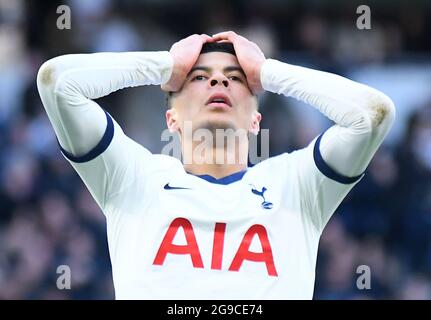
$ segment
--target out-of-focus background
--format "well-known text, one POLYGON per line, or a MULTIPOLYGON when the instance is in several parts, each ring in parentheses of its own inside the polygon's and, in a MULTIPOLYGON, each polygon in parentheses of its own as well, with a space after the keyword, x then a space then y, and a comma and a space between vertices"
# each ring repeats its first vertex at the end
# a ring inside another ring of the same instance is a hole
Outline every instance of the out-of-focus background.
MULTIPOLYGON (((54 134, 38 95, 35 78, 38 69, 45 60, 61 54, 106 51, 138 51, 168 50, 175 41, 194 33, 212 33, 232 29, 259 44, 267 56, 291 63, 337 73, 378 88, 394 100, 397 110, 396 124, 370 165, 364 178, 347 197, 328 224, 320 243, 314 299, 431 299, 431 2, 410 0, 363 1, 271 0, 218 1, 180 0, 92 0, 46 1, 0 0, 0 299, 112 299, 114 295, 105 228, 105 218, 76 173, 59 152, 54 134), (58 265, 69 265, 72 271, 72 290, 58 290, 56 286, 58 265), (371 8, 371 30, 358 30, 356 8, 363 3, 371 8), (71 8, 71 30, 57 30, 57 7, 63 4, 71 8), (371 269, 371 290, 358 290, 356 268, 365 264, 371 269)), ((160 153, 163 146, 160 136, 164 127, 165 98, 158 87, 140 87, 120 91, 98 101, 123 127, 126 133, 155 153, 160 153)), ((303 147, 331 123, 311 107, 288 98, 266 93, 260 97, 264 128, 270 128, 270 154, 274 155, 303 147)))

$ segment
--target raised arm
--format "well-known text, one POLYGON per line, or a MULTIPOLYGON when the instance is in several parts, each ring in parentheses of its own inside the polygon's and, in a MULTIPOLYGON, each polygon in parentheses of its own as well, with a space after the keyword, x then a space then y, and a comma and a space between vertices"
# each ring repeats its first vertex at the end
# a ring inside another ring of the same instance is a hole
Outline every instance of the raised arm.
POLYGON ((274 60, 269 59, 263 64, 261 72, 263 87, 269 91, 289 96, 310 104, 336 123, 317 140, 317 146, 325 163, 316 163, 322 166, 326 164, 335 171, 331 174, 353 178, 363 173, 366 167, 392 125, 395 115, 395 109, 393 103, 387 96, 375 89, 334 74, 292 65, 274 60))
POLYGON ((365 169, 389 130, 395 118, 395 110, 393 102, 384 94, 375 89, 334 74, 292 65, 271 59, 266 59, 256 44, 232 32, 224 32, 213 36, 217 40, 227 40, 233 43, 239 61, 247 76, 247 80, 252 90, 256 92, 261 89, 295 98, 311 105, 336 123, 333 126, 313 141, 308 147, 286 156, 288 169, 293 174, 289 175, 289 180, 296 180, 301 200, 301 211, 309 217, 320 233, 332 214, 348 192, 363 175, 365 169))
POLYGON ((393 103, 387 96, 375 89, 334 74, 292 65, 271 59, 266 59, 256 44, 229 30, 213 36, 215 40, 224 40, 231 41, 234 45, 238 59, 247 76, 247 80, 251 89, 256 92, 262 89, 275 93, 293 97, 307 103, 316 108, 336 124, 317 140, 317 144, 320 154, 315 156, 321 157, 324 162, 317 165, 329 165, 328 174, 335 174, 354 178, 363 172, 393 123, 395 115, 395 109, 393 103))
POLYGON ((136 168, 151 168, 151 153, 126 136, 119 125, 96 103, 90 99, 98 98, 123 88, 149 84, 160 84, 165 82, 169 79, 172 68, 172 60, 168 52, 131 52, 127 53, 111 53, 77 54, 61 56, 45 62, 40 69, 37 78, 38 89, 44 106, 58 139, 63 154, 79 174, 95 200, 104 212, 108 201, 125 190, 131 185, 138 173, 136 168), (143 161, 146 166, 138 166, 138 161, 143 161))
POLYGON ((37 78, 37 82, 40 95, 49 118, 53 126, 61 146, 74 156, 81 156, 93 149, 99 142, 103 136, 107 127, 107 118, 104 111, 92 100, 109 94, 122 88, 144 85, 165 83, 170 77, 172 70, 172 59, 168 52, 130 52, 126 53, 111 53, 77 54, 67 55, 54 58, 46 62, 41 66, 37 78))
POLYGON ((324 227, 333 213, 354 184, 360 180, 367 166, 388 132, 395 118, 395 109, 391 100, 384 94, 367 86, 333 74, 291 65, 273 60, 267 60, 262 67, 261 73, 263 87, 267 90, 296 98, 311 105, 335 122, 333 126, 321 135, 306 148, 291 155, 292 165, 296 168, 299 179, 298 183, 302 199, 303 211, 312 221, 318 232, 322 232, 324 227))
POLYGON ((109 200, 126 190, 138 176, 144 181, 146 175, 156 168, 159 161, 154 160, 150 152, 126 136, 116 121, 92 100, 109 94, 119 89, 144 85, 161 85, 168 90, 177 90, 181 85, 189 64, 193 65, 201 49, 203 43, 212 40, 208 35, 193 35, 174 44, 171 51, 79 54, 61 56, 47 61, 41 66, 37 78, 38 89, 44 106, 58 138, 63 155, 67 158, 78 173, 99 205, 103 209, 109 200))

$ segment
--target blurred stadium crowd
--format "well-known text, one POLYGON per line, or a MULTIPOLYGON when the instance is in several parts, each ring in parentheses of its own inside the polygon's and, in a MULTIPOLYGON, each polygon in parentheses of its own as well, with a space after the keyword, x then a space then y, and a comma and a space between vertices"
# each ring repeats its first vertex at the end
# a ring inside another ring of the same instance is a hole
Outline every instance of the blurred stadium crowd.
MULTIPOLYGON (((59 152, 54 134, 38 95, 35 78, 38 68, 45 60, 61 54, 103 51, 168 50, 174 42, 192 33, 213 33, 230 28, 258 43, 268 57, 341 74, 380 89, 394 100, 397 110, 397 121, 392 131, 368 168, 366 176, 347 197, 329 223, 321 239, 315 291, 315 299, 431 299, 431 90, 427 87, 431 81, 431 3, 424 1, 348 1, 285 1, 279 0, 249 1, 124 0, 0 1, 0 299, 110 299, 114 297, 105 229, 105 218, 76 173, 59 152), (356 6, 368 3, 372 14, 372 30, 356 29, 356 6), (58 265, 69 265, 72 272, 72 290, 58 290, 56 285, 58 265), (72 15, 71 30, 58 30, 56 7, 62 4, 70 5, 72 15), (359 290, 356 286, 358 265, 368 265, 371 271, 371 290, 359 290)), ((157 154, 162 148, 161 133, 164 128, 164 96, 158 87, 142 87, 120 91, 98 101, 123 127, 127 134, 157 154)), ((305 146, 316 135, 329 126, 330 122, 313 109, 291 99, 265 93, 260 98, 264 128, 270 128, 270 154, 274 155, 305 146)))

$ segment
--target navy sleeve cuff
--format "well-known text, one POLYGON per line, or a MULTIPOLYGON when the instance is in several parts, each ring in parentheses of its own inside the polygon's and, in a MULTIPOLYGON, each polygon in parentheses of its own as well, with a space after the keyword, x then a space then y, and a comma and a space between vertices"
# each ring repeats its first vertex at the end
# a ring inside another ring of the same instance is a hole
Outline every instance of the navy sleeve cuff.
POLYGON ((82 163, 87 162, 94 159, 104 152, 109 146, 113 138, 114 132, 114 126, 113 121, 110 115, 105 111, 106 116, 107 120, 107 126, 104 134, 102 138, 98 144, 91 150, 86 154, 78 157, 73 155, 62 148, 59 142, 58 143, 61 151, 67 159, 73 162, 78 163, 82 163))
POLYGON ((313 155, 314 161, 316 165, 320 172, 328 178, 338 182, 342 184, 351 184, 356 182, 361 179, 364 173, 361 174, 355 177, 348 177, 340 174, 335 171, 324 161, 320 152, 320 143, 323 133, 317 138, 314 146, 313 155))

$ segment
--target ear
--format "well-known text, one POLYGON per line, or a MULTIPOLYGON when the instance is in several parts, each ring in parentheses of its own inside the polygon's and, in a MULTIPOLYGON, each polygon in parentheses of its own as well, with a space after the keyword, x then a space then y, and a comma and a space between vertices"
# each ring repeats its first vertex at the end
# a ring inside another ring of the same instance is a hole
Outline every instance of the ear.
POLYGON ((170 132, 173 133, 178 131, 179 130, 177 117, 177 113, 175 109, 173 108, 172 108, 166 111, 166 120, 167 126, 170 132))
POLYGON ((262 118, 262 115, 256 110, 254 110, 252 114, 252 121, 249 130, 249 132, 257 136, 260 130, 260 122, 262 118))

